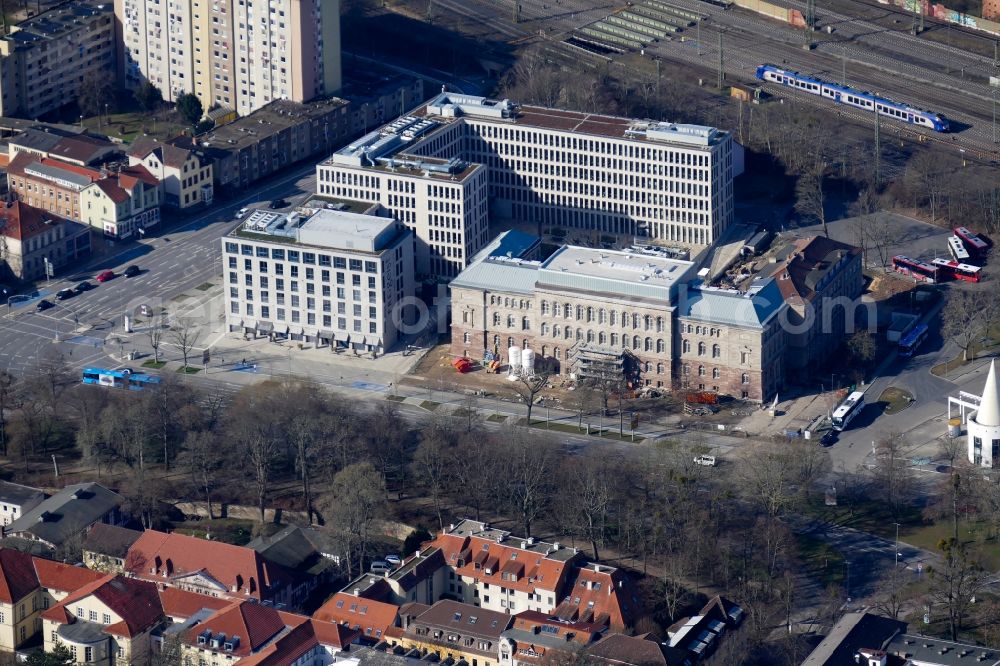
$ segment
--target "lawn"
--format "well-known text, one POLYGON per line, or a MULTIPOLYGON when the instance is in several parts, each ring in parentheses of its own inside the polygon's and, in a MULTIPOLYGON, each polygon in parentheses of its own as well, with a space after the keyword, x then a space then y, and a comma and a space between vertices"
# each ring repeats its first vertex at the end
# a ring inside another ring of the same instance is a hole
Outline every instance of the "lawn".
POLYGON ((439 407, 441 403, 434 401, 429 400, 425 400, 420 403, 420 406, 427 411, 435 411, 439 407))
POLYGON ((155 369, 161 369, 166 365, 166 361, 156 361, 151 359, 142 363, 142 367, 150 368, 155 369))
MULTIPOLYGON (((1000 541, 991 533, 988 525, 981 521, 959 521, 959 538, 974 551, 978 551, 983 557, 983 564, 990 570, 997 570, 1000 566, 1000 541)), ((912 545, 931 551, 937 551, 937 545, 940 541, 952 537, 952 524, 948 521, 941 521, 935 524, 911 528, 903 528, 900 533, 900 539, 912 545)))
MULTIPOLYGON (((1000 325, 990 327, 987 333, 983 338, 986 342, 976 341, 969 350, 970 355, 974 360, 980 356, 985 350, 989 350, 994 348, 1000 340, 1000 325)), ((943 376, 950 372, 959 368, 967 363, 963 358, 963 353, 961 351, 956 357, 944 363, 938 364, 931 369, 932 374, 939 376, 943 376)))
POLYGON ((210 282, 206 282, 196 287, 196 289, 197 289, 201 291, 206 291, 212 288, 214 284, 210 282))
POLYGON ((183 374, 189 375, 196 374, 201 371, 201 368, 196 367, 192 366, 183 366, 178 368, 176 372, 183 374))
POLYGON ((395 395, 386 395, 385 397, 387 401, 388 400, 396 402, 401 402, 405 401, 405 396, 395 395))
POLYGON ((506 415, 496 414, 492 414, 486 418, 489 421, 498 423, 502 423, 506 421, 507 417, 506 415))
POLYGON ((135 111, 110 114, 110 123, 104 121, 103 114, 101 120, 97 116, 83 119, 83 125, 87 129, 130 142, 143 133, 164 140, 178 136, 190 126, 179 119, 176 113, 171 110, 165 110, 157 113, 155 119, 152 114, 135 111))
POLYGON ((908 392, 902 389, 891 386, 884 390, 880 396, 878 401, 886 405, 884 409, 884 414, 892 414, 897 413, 905 409, 911 405, 913 400, 912 395, 908 392))
POLYGON ((798 546, 799 554, 810 575, 816 578, 824 588, 833 585, 839 586, 844 584, 846 571, 845 560, 842 553, 822 540, 807 534, 796 534, 795 538, 798 546))
POLYGON ((902 514, 895 519, 885 502, 873 499, 867 499, 854 502, 853 506, 848 506, 844 499, 840 497, 840 505, 833 507, 826 506, 822 495, 818 495, 804 507, 804 512, 820 520, 870 533, 886 538, 894 538, 895 532, 894 523, 898 521, 901 525, 900 538, 908 530, 914 530, 924 526, 920 508, 911 506, 901 508, 902 514))

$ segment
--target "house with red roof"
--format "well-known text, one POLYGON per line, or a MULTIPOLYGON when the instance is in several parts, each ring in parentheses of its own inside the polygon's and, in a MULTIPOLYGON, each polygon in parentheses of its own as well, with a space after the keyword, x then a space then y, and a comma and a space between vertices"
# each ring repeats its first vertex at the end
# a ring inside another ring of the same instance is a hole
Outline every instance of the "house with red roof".
POLYGON ((130 147, 128 154, 129 162, 131 166, 142 165, 164 183, 165 205, 183 209, 200 204, 211 205, 213 198, 213 186, 214 178, 212 161, 200 150, 163 142, 151 137, 138 137, 130 147))
POLYGON ((152 632, 166 619, 155 584, 114 574, 106 574, 97 580, 72 592, 61 601, 41 614, 44 649, 51 652, 59 643, 67 647, 79 662, 100 664, 143 663, 149 656, 152 632))
POLYGON ((21 201, 13 201, 0 208, 0 264, 5 263, 12 276, 19 280, 37 280, 45 277, 46 261, 55 270, 86 256, 91 252, 90 233, 87 227, 21 201))
POLYGON ((126 558, 127 574, 165 586, 172 587, 209 596, 236 600, 249 598, 275 604, 292 604, 294 578, 280 566, 270 562, 253 549, 181 534, 146 530, 129 548, 126 558))
POLYGON ((180 632, 181 654, 192 663, 219 663, 236 662, 244 666, 290 666, 294 664, 329 663, 334 655, 348 649, 358 636, 357 632, 346 627, 295 614, 282 612, 268 606, 247 599, 232 602, 208 617, 180 632))
POLYGON ((160 208, 163 196, 162 183, 141 164, 127 167, 115 167, 113 171, 102 170, 102 177, 81 191, 81 221, 94 228, 102 230, 106 237, 119 239, 128 238, 160 222, 160 208))
POLYGON ((336 594, 324 603, 313 615, 314 619, 343 626, 359 632, 363 641, 373 644, 383 639, 388 629, 399 624, 400 607, 390 602, 361 596, 360 589, 353 591, 343 591, 336 594))

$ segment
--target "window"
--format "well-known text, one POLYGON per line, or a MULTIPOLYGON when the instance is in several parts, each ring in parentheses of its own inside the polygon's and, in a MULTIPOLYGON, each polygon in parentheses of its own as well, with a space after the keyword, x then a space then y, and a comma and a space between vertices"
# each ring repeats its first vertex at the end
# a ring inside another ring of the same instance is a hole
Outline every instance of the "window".
POLYGON ((110 614, 104 613, 102 617, 102 623, 106 625, 111 623, 111 618, 110 614))
POLYGON ((742 373, 741 379, 741 383, 745 385, 750 383, 750 375, 747 373, 742 373))
POLYGON ((91 610, 90 609, 88 619, 92 622, 96 622, 98 618, 98 614, 97 611, 91 610))
POLYGON ((682 352, 685 353, 690 353, 691 349, 691 345, 689 340, 685 339, 682 343, 682 352))
POLYGON ((712 358, 717 358, 721 357, 721 349, 720 345, 717 344, 713 344, 712 349, 712 358))

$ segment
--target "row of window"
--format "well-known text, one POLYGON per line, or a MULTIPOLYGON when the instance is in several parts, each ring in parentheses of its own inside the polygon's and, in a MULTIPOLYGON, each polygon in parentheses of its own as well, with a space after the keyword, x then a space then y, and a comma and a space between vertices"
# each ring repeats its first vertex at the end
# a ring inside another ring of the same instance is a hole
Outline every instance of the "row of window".
POLYGON ((241 254, 245 256, 253 256, 292 263, 300 263, 308 265, 316 265, 336 268, 369 273, 378 273, 378 262, 330 255, 325 254, 280 248, 269 248, 265 246, 255 246, 247 244, 238 244, 234 242, 226 242, 225 247, 227 254, 241 254))

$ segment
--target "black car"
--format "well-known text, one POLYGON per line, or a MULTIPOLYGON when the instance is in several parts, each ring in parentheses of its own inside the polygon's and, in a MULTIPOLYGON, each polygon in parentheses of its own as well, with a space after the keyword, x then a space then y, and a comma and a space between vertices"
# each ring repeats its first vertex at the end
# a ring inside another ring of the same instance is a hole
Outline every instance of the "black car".
POLYGON ((40 300, 36 305, 36 311, 41 312, 49 309, 54 307, 53 303, 47 300, 40 300))
POLYGON ((58 291, 55 297, 57 301, 65 300, 74 296, 77 292, 69 288, 58 291))
POLYGON ((73 290, 78 294, 80 294, 93 288, 93 285, 88 281, 83 281, 75 286, 73 290))
POLYGON ((283 199, 279 199, 273 200, 270 204, 270 209, 275 210, 287 207, 290 205, 288 201, 282 198, 283 199))
POLYGON ((831 430, 827 432, 821 437, 820 442, 822 446, 826 447, 831 446, 838 441, 838 435, 836 431, 831 430))
POLYGON ((127 278, 138 276, 141 272, 138 266, 134 265, 130 265, 124 270, 123 275, 127 278))

